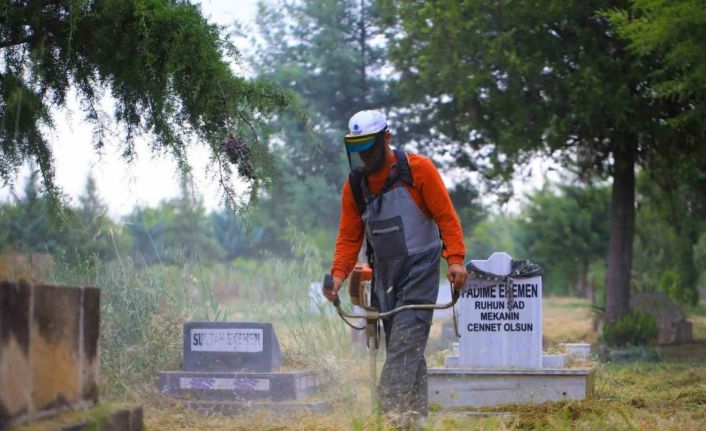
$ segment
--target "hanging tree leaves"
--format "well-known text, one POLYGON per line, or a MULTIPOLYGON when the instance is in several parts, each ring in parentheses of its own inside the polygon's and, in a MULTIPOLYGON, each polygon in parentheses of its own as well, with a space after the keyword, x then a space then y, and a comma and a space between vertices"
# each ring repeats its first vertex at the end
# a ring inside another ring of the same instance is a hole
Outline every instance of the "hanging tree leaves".
POLYGON ((100 150, 109 140, 109 127, 113 122, 122 128, 121 151, 126 160, 134 156, 136 136, 147 134, 152 138, 151 151, 170 153, 184 172, 189 170, 185 152, 187 145, 194 139, 207 143, 212 151, 212 166, 227 195, 234 198, 230 180, 234 171, 228 156, 219 149, 222 142, 235 140, 247 146, 249 156, 237 160, 237 171, 254 187, 268 175, 268 150, 262 137, 265 131, 262 122, 289 103, 288 96, 271 83, 245 79, 232 72, 229 62, 238 59, 238 52, 222 35, 219 27, 208 23, 197 6, 188 1, 172 0, 0 0, 0 178, 6 183, 12 180, 18 167, 32 160, 40 167, 45 188, 50 195, 57 196, 51 148, 45 130, 53 125, 51 109, 66 107, 71 89, 75 90, 86 118, 94 127, 94 145, 100 150), (100 101, 107 92, 115 100, 112 117, 101 111, 100 101))

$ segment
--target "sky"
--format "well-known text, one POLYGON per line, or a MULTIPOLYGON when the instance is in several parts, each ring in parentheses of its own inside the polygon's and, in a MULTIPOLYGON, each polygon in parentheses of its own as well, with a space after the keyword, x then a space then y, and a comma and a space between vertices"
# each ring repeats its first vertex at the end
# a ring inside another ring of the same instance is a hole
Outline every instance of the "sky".
MULTIPOLYGON (((176 165, 168 156, 152 154, 149 150, 148 139, 141 139, 137 142, 135 158, 131 164, 122 159, 117 145, 108 145, 101 154, 97 154, 92 145, 92 126, 86 122, 77 102, 70 100, 67 109, 54 112, 55 128, 46 132, 53 147, 56 172, 55 182, 75 205, 85 188, 87 176, 92 175, 96 181, 99 194, 108 207, 110 216, 117 219, 131 212, 135 206, 156 206, 162 201, 180 195, 180 179, 176 165)), ((205 146, 196 144, 189 149, 188 156, 193 169, 193 190, 201 198, 207 210, 212 210, 222 205, 223 199, 221 188, 207 168, 209 151, 205 146)), ((201 5, 205 16, 211 21, 220 25, 230 26, 237 21, 242 25, 252 28, 258 0, 201 0, 201 5)), ((516 179, 514 187, 521 192, 539 187, 543 181, 543 174, 546 170, 546 163, 535 161, 532 165, 524 168, 524 174, 530 174, 528 179, 516 179)), ((24 179, 28 176, 29 168, 25 166, 20 172, 14 185, 10 187, 0 187, 0 200, 8 200, 15 196, 21 196, 24 179)), ((233 41, 242 53, 248 53, 250 47, 247 39, 234 37, 233 41)), ((520 200, 514 199, 509 206, 510 211, 516 211, 520 200)), ((238 70, 239 74, 249 75, 250 71, 246 68, 238 70)), ((105 109, 109 113, 111 109, 109 100, 105 109)), ((448 184, 451 177, 445 175, 448 184)))

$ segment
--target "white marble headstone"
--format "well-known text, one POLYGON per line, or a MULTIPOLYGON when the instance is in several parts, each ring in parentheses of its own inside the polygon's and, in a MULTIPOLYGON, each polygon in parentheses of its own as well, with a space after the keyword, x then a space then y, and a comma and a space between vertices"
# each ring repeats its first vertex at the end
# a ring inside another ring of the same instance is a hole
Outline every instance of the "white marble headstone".
MULTIPOLYGON (((507 286, 503 283, 469 278, 461 295, 459 311, 459 330, 460 336, 458 366, 463 367, 512 368, 542 368, 542 276, 530 278, 515 279, 513 283, 514 305, 512 309, 508 310, 507 286)), ((486 260, 472 260, 473 264, 483 271, 504 276, 511 272, 511 257, 505 252, 495 252, 486 260)))

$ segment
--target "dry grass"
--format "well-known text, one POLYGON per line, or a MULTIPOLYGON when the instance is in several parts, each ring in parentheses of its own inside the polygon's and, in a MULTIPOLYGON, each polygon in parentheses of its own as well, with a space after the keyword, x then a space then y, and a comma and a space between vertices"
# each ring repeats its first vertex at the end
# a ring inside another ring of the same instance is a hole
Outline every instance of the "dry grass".
MULTIPOLYGON (((664 363, 651 365, 609 366, 599 369, 595 397, 587 400, 536 405, 507 405, 477 411, 476 416, 469 417, 460 412, 437 412, 432 414, 425 429, 436 430, 474 429, 501 430, 509 429, 606 430, 614 429, 661 430, 706 430, 706 365, 688 365, 676 363, 664 363), (506 412, 510 415, 483 417, 492 412, 506 412)), ((372 429, 387 430, 394 429, 390 424, 367 413, 368 398, 359 396, 356 403, 344 402, 335 404, 327 414, 308 414, 284 418, 260 413, 231 417, 217 415, 205 416, 179 406, 169 405, 163 401, 147 400, 146 405, 148 428, 162 430, 184 429, 209 430, 364 430, 372 429)), ((353 383, 360 390, 359 383, 353 383)))
POLYGON ((597 337, 593 327, 593 313, 590 308, 590 304, 584 300, 575 298, 555 297, 548 297, 543 300, 543 335, 545 347, 564 342, 583 342, 594 343, 597 337))
MULTIPOLYGON (((470 412, 434 412, 424 429, 433 430, 479 429, 488 430, 522 429, 633 430, 706 430, 706 339, 687 345, 660 348, 664 362, 656 363, 608 364, 600 367, 597 372, 595 397, 587 400, 536 405, 507 405, 470 412), (510 414, 497 416, 496 412, 505 412, 510 414)), ((139 398, 146 408, 146 423, 149 429, 160 430, 188 429, 201 430, 389 430, 394 428, 383 419, 370 414, 370 403, 365 360, 361 355, 354 355, 337 359, 338 379, 329 395, 333 401, 331 411, 324 414, 307 414, 282 418, 261 413, 231 417, 219 415, 202 415, 154 395, 143 394, 139 398)), ((592 330, 592 315, 587 303, 581 300, 566 298, 546 298, 544 307, 545 339, 550 344, 566 341, 595 341, 596 337, 592 330)), ((706 317, 700 311, 690 317, 694 324, 695 334, 700 337, 706 332, 706 317)), ((296 361, 303 364, 316 365, 298 352, 296 361)))
MULTIPOLYGON (((595 396, 587 400, 535 405, 506 405, 469 412, 433 412, 424 430, 461 430, 471 429, 494 430, 535 429, 562 430, 706 430, 706 321, 706 309, 703 305, 690 316, 698 341, 689 345, 664 347, 660 349, 663 361, 658 363, 605 364, 597 368, 595 396)), ((337 349, 329 356, 321 355, 321 347, 315 356, 300 348, 302 333, 308 333, 312 339, 320 339, 324 351, 335 346, 326 337, 346 337, 346 331, 336 332, 325 329, 329 324, 344 325, 334 318, 320 318, 320 329, 310 321, 296 323, 296 319, 274 320, 290 368, 312 368, 324 371, 337 382, 323 397, 331 402, 330 411, 320 414, 303 414, 279 417, 260 412, 234 416, 198 413, 156 393, 151 382, 126 394, 121 400, 142 404, 145 409, 145 424, 151 430, 393 430, 393 425, 371 413, 366 357, 355 349, 337 349)), ((592 330, 592 315, 586 301, 568 298, 546 298, 544 305, 544 334, 547 345, 565 341, 594 341, 596 337, 592 330)))
POLYGON ((689 318, 693 325, 693 334, 695 339, 702 339, 702 340, 706 339, 706 315, 691 315, 689 318))

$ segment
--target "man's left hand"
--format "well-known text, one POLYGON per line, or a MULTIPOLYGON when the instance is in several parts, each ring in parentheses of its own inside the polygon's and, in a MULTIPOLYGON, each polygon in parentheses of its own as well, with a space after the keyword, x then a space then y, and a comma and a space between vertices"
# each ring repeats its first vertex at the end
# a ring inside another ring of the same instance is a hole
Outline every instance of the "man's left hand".
POLYGON ((466 268, 460 264, 450 264, 448 270, 447 277, 452 286, 456 290, 461 290, 465 285, 468 275, 466 268))

